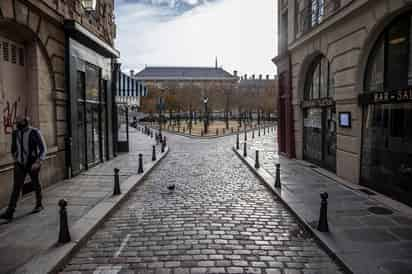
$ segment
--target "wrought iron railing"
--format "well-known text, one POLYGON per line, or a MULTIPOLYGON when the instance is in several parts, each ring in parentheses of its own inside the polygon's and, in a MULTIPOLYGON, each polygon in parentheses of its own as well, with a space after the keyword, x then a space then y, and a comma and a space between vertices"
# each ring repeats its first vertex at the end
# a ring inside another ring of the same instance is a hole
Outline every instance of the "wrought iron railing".
POLYGON ((310 0, 306 1, 297 1, 296 11, 295 24, 296 36, 299 36, 309 31, 309 30, 323 22, 326 18, 332 15, 340 8, 341 4, 341 0, 310 0))

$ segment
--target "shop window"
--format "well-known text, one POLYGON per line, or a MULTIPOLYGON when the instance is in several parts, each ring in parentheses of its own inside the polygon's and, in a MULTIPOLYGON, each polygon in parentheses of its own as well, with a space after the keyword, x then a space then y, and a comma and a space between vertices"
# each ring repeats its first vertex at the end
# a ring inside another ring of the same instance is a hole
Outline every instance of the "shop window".
POLYGON ((378 92, 396 90, 404 88, 412 85, 412 57, 410 53, 410 50, 412 46, 412 32, 411 23, 412 17, 408 15, 409 16, 402 16, 390 25, 382 34, 375 45, 370 55, 365 76, 365 92, 378 92))
POLYGON ((3 41, 3 57, 4 61, 7 61, 5 62, 9 61, 9 43, 5 41, 3 41))
POLYGON ((309 72, 305 87, 304 100, 314 100, 324 98, 330 98, 334 96, 334 91, 332 87, 333 83, 331 80, 332 77, 330 71, 330 65, 328 61, 325 57, 321 56, 316 60, 312 66, 312 68, 309 72))

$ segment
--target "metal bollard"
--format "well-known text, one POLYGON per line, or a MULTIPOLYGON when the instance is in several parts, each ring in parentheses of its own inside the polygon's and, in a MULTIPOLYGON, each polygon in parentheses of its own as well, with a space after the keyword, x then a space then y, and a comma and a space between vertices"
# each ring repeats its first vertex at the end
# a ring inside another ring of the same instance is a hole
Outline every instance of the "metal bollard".
POLYGON ((239 146, 239 133, 237 133, 236 138, 236 148, 238 151, 240 147, 239 146))
POLYGON ((264 127, 263 135, 267 134, 266 133, 266 127, 264 127))
POLYGON ((154 137, 153 132, 151 129, 150 133, 150 137, 153 138, 154 137))
POLYGON ((231 127, 231 133, 235 132, 234 131, 233 127, 231 127))
POLYGON ((156 161, 156 154, 155 145, 153 145, 152 148, 152 161, 156 161))
POLYGON ((165 149, 165 146, 163 142, 162 141, 161 148, 161 153, 164 153, 165 149))
POLYGON ((218 128, 216 128, 216 136, 220 135, 218 133, 218 128))
POLYGON ((243 151, 243 156, 246 157, 247 157, 247 144, 248 143, 244 142, 243 151))
POLYGON ((223 130, 222 135, 225 135, 225 131, 226 132, 224 128, 223 127, 222 132, 223 130))
POLYGON ((317 229, 321 232, 329 232, 328 222, 327 217, 327 205, 328 193, 326 192, 320 194, 321 200, 320 215, 318 224, 317 229))
POLYGON ((262 136, 261 135, 261 129, 259 125, 258 130, 258 137, 262 136))
POLYGON ((58 243, 66 243, 71 241, 71 238, 68 225, 67 208, 66 210, 67 205, 67 201, 63 199, 61 199, 58 203, 58 204, 60 208, 60 229, 59 234, 58 243))
POLYGON ((166 147, 167 146, 166 137, 167 136, 163 136, 163 143, 166 147))
POLYGON ((141 154, 139 154, 139 158, 138 162, 139 160, 138 170, 138 174, 140 174, 144 172, 143 169, 143 155, 141 154))
POLYGON ((276 175, 275 184, 275 188, 279 188, 280 190, 281 186, 280 173, 280 164, 276 164, 276 175))
POLYGON ((247 141, 247 132, 245 128, 244 133, 244 141, 247 141))
POLYGON ((119 178, 119 171, 121 171, 117 168, 114 168, 114 185, 113 196, 118 195, 120 195, 121 194, 119 178))
POLYGON ((259 152, 260 151, 256 150, 255 164, 255 168, 258 169, 260 168, 259 157, 259 152))
POLYGON ((256 138, 255 137, 255 132, 253 128, 252 130, 252 139, 256 138))

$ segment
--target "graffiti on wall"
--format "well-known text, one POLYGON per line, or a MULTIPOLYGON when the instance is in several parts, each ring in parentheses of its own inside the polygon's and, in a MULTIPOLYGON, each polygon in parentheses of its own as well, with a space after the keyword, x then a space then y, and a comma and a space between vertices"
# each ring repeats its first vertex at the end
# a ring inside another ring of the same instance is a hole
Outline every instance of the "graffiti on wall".
MULTIPOLYGON (((13 102, 7 101, 3 110, 3 126, 4 134, 8 135, 12 133, 14 126, 16 122, 17 115, 19 112, 19 106, 21 109, 21 100, 20 96, 13 102)), ((25 116, 27 116, 27 106, 24 111, 25 116)))

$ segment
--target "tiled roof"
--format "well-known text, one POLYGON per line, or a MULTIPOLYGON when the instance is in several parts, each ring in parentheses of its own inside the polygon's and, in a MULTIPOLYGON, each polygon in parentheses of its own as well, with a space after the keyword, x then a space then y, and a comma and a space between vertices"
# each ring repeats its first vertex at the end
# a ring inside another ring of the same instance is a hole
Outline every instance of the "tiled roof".
POLYGON ((209 67, 147 67, 136 74, 134 78, 141 80, 174 80, 195 79, 202 80, 215 80, 219 79, 224 80, 232 80, 236 79, 235 77, 226 71, 221 68, 209 67))

